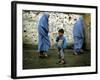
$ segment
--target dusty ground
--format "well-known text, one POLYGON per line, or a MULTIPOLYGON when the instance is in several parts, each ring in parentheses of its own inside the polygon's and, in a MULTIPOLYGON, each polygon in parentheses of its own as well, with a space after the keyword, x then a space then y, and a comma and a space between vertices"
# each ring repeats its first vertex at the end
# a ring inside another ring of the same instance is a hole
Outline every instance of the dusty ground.
POLYGON ((32 46, 28 46, 28 47, 24 45, 23 54, 23 69, 34 69, 38 68, 36 69, 43 68, 52 68, 67 67, 75 67, 86 66, 90 66, 90 62, 91 64, 90 59, 90 51, 84 51, 84 53, 76 56, 77 55, 73 55, 73 50, 71 49, 66 49, 65 52, 65 58, 66 64, 60 65, 62 64, 56 64, 58 61, 57 50, 53 49, 50 49, 48 53, 49 55, 49 57, 47 58, 39 58, 37 53, 36 46, 34 49, 32 46))

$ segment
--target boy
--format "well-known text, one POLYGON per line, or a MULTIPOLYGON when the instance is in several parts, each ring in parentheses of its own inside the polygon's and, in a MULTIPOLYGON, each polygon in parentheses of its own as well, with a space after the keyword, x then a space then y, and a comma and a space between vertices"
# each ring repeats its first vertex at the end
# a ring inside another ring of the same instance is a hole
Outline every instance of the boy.
POLYGON ((64 34, 64 30, 63 29, 59 29, 57 38, 56 39, 56 46, 58 50, 58 55, 60 60, 59 60, 58 64, 64 64, 65 63, 64 58, 64 49, 65 49, 67 45, 66 38, 62 35, 64 34))

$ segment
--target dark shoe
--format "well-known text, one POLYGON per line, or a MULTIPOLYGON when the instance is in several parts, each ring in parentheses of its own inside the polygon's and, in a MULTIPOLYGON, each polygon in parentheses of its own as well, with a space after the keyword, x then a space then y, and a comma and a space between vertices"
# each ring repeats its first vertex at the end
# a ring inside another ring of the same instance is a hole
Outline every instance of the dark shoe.
POLYGON ((56 64, 58 64, 62 61, 60 59, 56 64))
POLYGON ((63 60, 61 60, 59 64, 65 64, 65 61, 63 60))
POLYGON ((43 58, 43 54, 39 53, 39 55, 37 55, 41 58, 43 58))

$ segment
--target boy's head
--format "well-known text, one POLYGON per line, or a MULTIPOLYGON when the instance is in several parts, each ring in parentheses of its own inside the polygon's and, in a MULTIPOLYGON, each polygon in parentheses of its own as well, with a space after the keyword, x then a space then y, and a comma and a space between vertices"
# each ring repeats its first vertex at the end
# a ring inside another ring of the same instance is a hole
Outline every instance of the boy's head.
POLYGON ((59 29, 58 31, 58 35, 61 36, 64 34, 64 30, 63 29, 59 29))

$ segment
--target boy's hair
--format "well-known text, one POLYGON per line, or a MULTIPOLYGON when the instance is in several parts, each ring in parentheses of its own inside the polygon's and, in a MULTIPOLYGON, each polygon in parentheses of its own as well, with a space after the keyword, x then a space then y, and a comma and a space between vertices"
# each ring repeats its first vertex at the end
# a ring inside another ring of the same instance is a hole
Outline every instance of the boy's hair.
POLYGON ((63 33, 64 33, 64 30, 63 29, 59 29, 58 32, 63 33))

